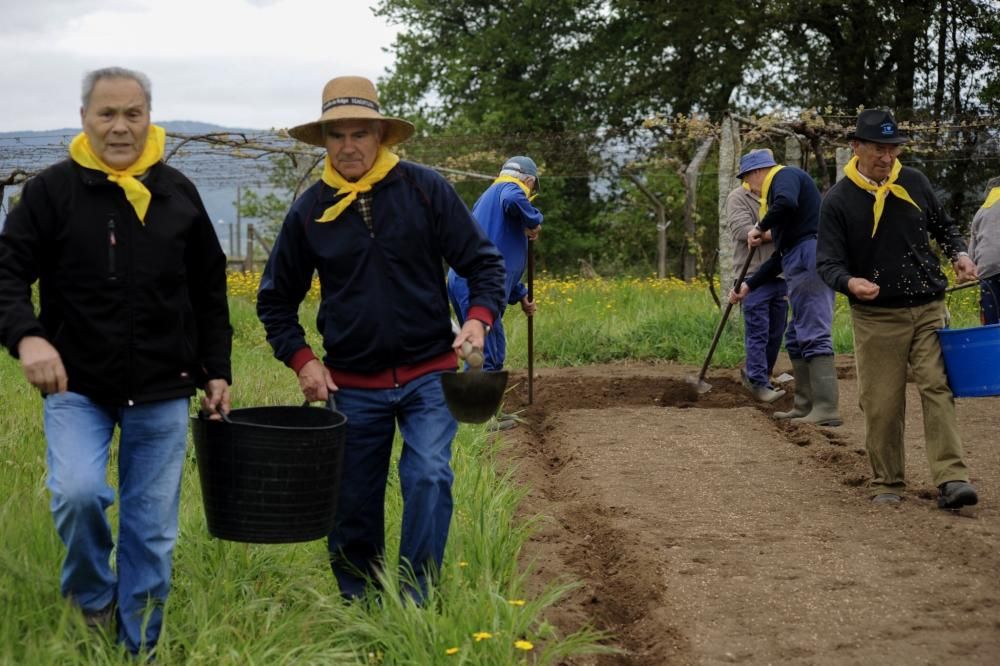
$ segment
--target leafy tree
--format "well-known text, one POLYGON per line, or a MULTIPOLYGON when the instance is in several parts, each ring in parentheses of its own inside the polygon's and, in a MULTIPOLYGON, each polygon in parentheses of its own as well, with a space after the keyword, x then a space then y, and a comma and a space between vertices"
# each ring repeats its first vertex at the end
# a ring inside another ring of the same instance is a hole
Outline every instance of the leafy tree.
POLYGON ((238 207, 241 218, 258 221, 255 229, 268 244, 272 243, 276 236, 294 198, 307 186, 316 180, 321 172, 315 160, 303 156, 285 153, 281 153, 274 156, 270 163, 268 178, 269 187, 261 190, 250 189, 242 190, 238 202, 234 202, 238 207))

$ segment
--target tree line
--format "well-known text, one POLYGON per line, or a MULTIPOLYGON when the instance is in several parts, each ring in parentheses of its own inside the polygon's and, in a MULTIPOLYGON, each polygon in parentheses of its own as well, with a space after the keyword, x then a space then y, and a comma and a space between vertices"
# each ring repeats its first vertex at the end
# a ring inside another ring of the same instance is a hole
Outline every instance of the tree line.
MULTIPOLYGON (((684 203, 683 168, 726 112, 758 120, 746 128, 745 146, 772 145, 780 152, 785 142, 779 130, 809 129, 809 118, 821 118, 826 131, 799 134, 812 157, 807 166, 821 185, 831 182, 832 154, 860 107, 889 107, 920 143, 902 159, 928 172, 953 215, 966 224, 979 201, 983 182, 1000 171, 998 129, 991 119, 1000 111, 1000 3, 995 0, 916 0, 904 3, 816 0, 670 0, 527 0, 513 4, 478 0, 380 0, 374 11, 402 29, 392 47, 395 62, 378 84, 384 107, 417 123, 418 138, 403 147, 408 158, 431 163, 445 162, 458 171, 492 174, 508 154, 531 154, 542 167, 542 196, 537 200, 546 216, 545 243, 538 245, 539 261, 553 271, 574 271, 582 258, 600 271, 650 271, 656 231, 648 200, 634 180, 668 204, 668 220, 681 220, 684 203)), ((698 223, 694 234, 677 221, 669 226, 671 271, 682 275, 685 257, 696 256, 701 271, 708 272, 717 232, 716 180, 702 177, 696 193, 698 223)), ((471 203, 486 184, 481 180, 458 181, 459 192, 471 203)), ((711 154, 702 169, 709 174, 715 169, 711 154)))

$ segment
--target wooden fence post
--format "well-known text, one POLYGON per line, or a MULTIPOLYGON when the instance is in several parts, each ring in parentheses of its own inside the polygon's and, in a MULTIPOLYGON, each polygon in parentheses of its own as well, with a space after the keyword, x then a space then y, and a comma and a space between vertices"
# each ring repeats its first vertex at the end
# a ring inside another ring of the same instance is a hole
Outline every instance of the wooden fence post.
POLYGON ((657 234, 657 257, 658 277, 662 279, 666 277, 666 264, 667 246, 666 231, 670 224, 665 217, 665 205, 632 173, 625 174, 647 198, 653 206, 656 218, 657 234))
POLYGON ((835 152, 836 158, 836 180, 838 181, 844 177, 844 168, 853 155, 853 151, 848 147, 837 147, 835 152))
POLYGON ((734 243, 729 230, 726 215, 726 202, 729 193, 740 184, 737 177, 741 148, 738 122, 727 113, 722 120, 719 153, 718 186, 719 193, 718 204, 719 236, 718 251, 718 261, 721 292, 725 294, 734 277, 733 265, 734 243))
POLYGON ((696 257, 693 251, 696 247, 696 237, 697 227, 695 218, 697 205, 696 195, 698 178, 701 167, 714 141, 712 136, 702 142, 684 173, 684 181, 686 186, 684 215, 685 221, 685 234, 687 239, 683 261, 683 279, 688 282, 696 277, 696 257))
POLYGON ((253 247, 255 232, 253 224, 247 224, 247 233, 246 256, 244 263, 244 271, 249 272, 253 272, 254 268, 253 247))
POLYGON ((803 156, 800 143, 797 137, 791 136, 785 136, 785 165, 794 166, 800 168, 804 168, 803 156))

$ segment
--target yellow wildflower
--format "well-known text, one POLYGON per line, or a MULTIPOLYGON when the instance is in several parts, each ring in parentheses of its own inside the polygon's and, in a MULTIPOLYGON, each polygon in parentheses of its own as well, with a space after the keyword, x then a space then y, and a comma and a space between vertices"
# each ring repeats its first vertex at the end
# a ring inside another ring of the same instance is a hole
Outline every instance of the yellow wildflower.
POLYGON ((494 636, 488 632, 475 632, 473 635, 474 640, 477 642, 484 640, 490 639, 494 636))
POLYGON ((454 655, 458 653, 460 648, 458 647, 451 647, 447 649, 446 648, 445 653, 446 655, 450 656, 454 655))
POLYGON ((524 601, 526 600, 518 599, 512 599, 507 601, 509 602, 508 603, 513 606, 524 606, 526 602, 524 601))
POLYGON ((528 651, 532 650, 534 646, 530 641, 524 640, 519 640, 514 643, 515 648, 521 650, 528 651))

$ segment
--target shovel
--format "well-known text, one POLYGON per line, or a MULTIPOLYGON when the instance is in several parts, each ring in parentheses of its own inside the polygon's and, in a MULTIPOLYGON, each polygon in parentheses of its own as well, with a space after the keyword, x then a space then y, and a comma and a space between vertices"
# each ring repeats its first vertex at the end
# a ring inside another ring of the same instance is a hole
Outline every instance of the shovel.
MULTIPOLYGON (((528 381, 527 385, 528 391, 528 405, 533 404, 533 364, 534 354, 533 315, 527 316, 527 361, 528 381)), ((527 281, 528 297, 529 301, 534 301, 534 261, 533 242, 529 240, 528 245, 527 268, 527 281)))
MULTIPOLYGON (((455 420, 466 423, 484 423, 496 414, 504 395, 508 378, 507 370, 486 372, 482 370, 484 358, 481 350, 475 349, 467 341, 462 344, 462 351, 469 368, 463 372, 445 372, 441 374, 441 383, 447 405, 455 420)), ((453 329, 458 327, 453 322, 453 329)))
MULTIPOLYGON (((705 381, 705 376, 712 357, 716 348, 727 320, 734 304, 727 301, 722 317, 717 327, 707 355, 697 378, 688 378, 686 381, 693 386, 699 395, 707 393, 712 389, 712 385, 705 381)), ((748 255, 735 282, 737 287, 742 284, 754 255, 757 248, 756 246, 750 248, 748 255)))

